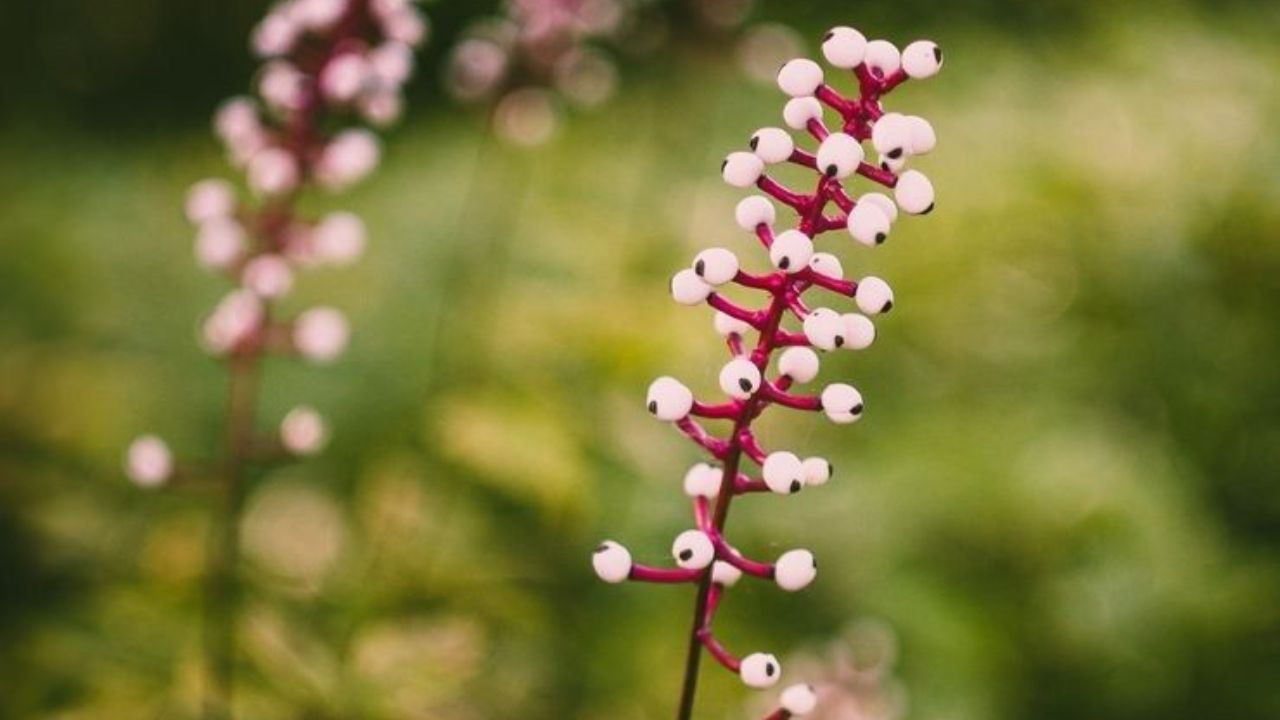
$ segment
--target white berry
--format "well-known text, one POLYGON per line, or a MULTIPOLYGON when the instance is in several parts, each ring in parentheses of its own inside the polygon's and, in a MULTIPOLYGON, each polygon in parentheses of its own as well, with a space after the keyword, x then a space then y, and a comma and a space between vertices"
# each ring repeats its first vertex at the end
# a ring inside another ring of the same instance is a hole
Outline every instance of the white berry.
POLYGON ((693 267, 694 273, 707 283, 713 286, 718 286, 728 282, 737 275, 739 268, 739 262, 737 256, 732 252, 726 249, 717 247, 704 250, 695 257, 693 267))
POLYGON ((783 590, 794 592, 802 589, 810 584, 816 577, 817 570, 816 561, 811 551, 799 549, 789 551, 780 556, 775 565, 775 581, 783 590))
POLYGON ((854 313, 842 315, 845 329, 846 348, 853 350, 863 350, 870 346, 874 341, 876 334, 875 326, 866 316, 854 313))
POLYGON ((858 283, 855 296, 856 303, 861 311, 869 316, 888 312, 893 307, 894 295, 892 289, 884 280, 873 276, 868 276, 861 279, 858 283))
POLYGON ((780 701, 781 707, 793 716, 800 717, 808 715, 816 708, 817 700, 815 692, 811 686, 804 684, 798 684, 787 687, 781 694, 780 701))
POLYGON ((647 407, 650 413, 660 420, 671 422, 679 420, 687 416, 692 408, 693 402, 692 392, 684 384, 669 376, 663 376, 653 381, 649 388, 647 396, 647 407))
POLYGON ((593 553, 592 562, 593 567, 599 578, 608 583, 614 584, 623 582, 628 578, 632 567, 632 558, 628 550, 618 543, 611 541, 605 541, 599 545, 593 553))
POLYGON ((722 176, 726 183, 741 188, 749 187, 757 182, 764 171, 764 163, 756 154, 749 152, 734 152, 727 156, 722 165, 722 176))
POLYGON ((731 587, 735 585, 742 576, 742 572, 737 568, 727 562, 718 560, 713 563, 712 570, 712 581, 724 587, 731 587))
POLYGON ((809 266, 811 270, 827 277, 835 279, 843 279, 843 267, 840 261, 835 255, 828 253, 816 253, 810 259, 809 266))
POLYGON ((914 79, 922 79, 931 77, 939 72, 943 63, 943 54, 941 49, 936 43, 926 40, 919 40, 909 44, 902 52, 902 66, 907 75, 914 79))
POLYGON ((803 233, 797 230, 788 230, 775 237, 769 251, 771 261, 778 268, 788 273, 798 272, 806 266, 813 253, 813 244, 811 239, 803 233))
POLYGON ((764 162, 768 164, 774 164, 786 161, 791 155, 794 149, 794 142, 790 134, 783 129, 772 127, 759 129, 750 139, 750 146, 754 153, 764 162))
POLYGON ((690 497, 697 497, 714 498, 718 496, 724 473, 723 469, 706 463, 697 463, 686 472, 683 483, 684 492, 690 497))
POLYGON ((898 208, 895 202, 885 194, 877 192, 869 192, 859 196, 857 203, 869 203, 882 210, 888 218, 891 224, 897 220, 898 216, 898 208))
POLYGON ((900 69, 902 60, 900 52, 893 44, 887 41, 878 39, 868 42, 865 53, 864 62, 873 72, 881 77, 887 77, 900 69))
POLYGON ((678 535, 673 543, 671 551, 676 563, 681 567, 688 569, 702 569, 708 567, 714 559, 715 555, 714 547, 707 534, 699 530, 687 530, 678 535))
POLYGON ((823 55, 830 64, 840 69, 853 69, 862 63, 866 52, 867 41, 864 35, 854 28, 843 26, 839 26, 831 29, 825 37, 822 46, 823 55))
POLYGON ((777 84, 782 91, 793 98, 811 96, 823 82, 824 76, 822 68, 814 61, 802 57, 788 61, 780 70, 777 79, 777 84))
POLYGON ((847 326, 839 314, 828 308, 816 308, 807 315, 803 322, 803 331, 806 338, 814 347, 827 351, 831 351, 843 347, 846 341, 847 326))
POLYGON ((911 124, 904 115, 896 113, 887 113, 873 124, 871 139, 873 147, 881 154, 891 159, 898 159, 904 156, 911 141, 911 124))
POLYGON ((924 174, 914 170, 909 170, 902 174, 895 188, 895 198, 900 208, 904 211, 911 214, 926 214, 933 210, 934 204, 934 190, 932 184, 924 174))
POLYGON ((816 158, 818 169, 828 177, 843 179, 854 173, 864 158, 864 152, 859 142, 851 136, 843 133, 831 133, 819 146, 816 158))
POLYGON ((780 664, 774 656, 766 653, 753 653, 742 659, 739 671, 740 676, 744 683, 750 687, 761 689, 773 686, 779 680, 781 673, 780 664))
POLYGON ((823 107, 817 99, 812 97, 798 97, 788 101, 784 107, 783 116, 785 124, 794 129, 803 130, 811 120, 820 120, 823 115, 823 107))
POLYGON ((719 376, 719 383, 722 390, 731 397, 742 400, 750 397, 759 389, 762 377, 759 368, 748 359, 739 357, 732 360, 723 367, 719 376))
POLYGON ((824 458, 818 457, 811 457, 805 459, 802 464, 803 466, 806 486, 812 486, 816 487, 826 484, 829 480, 833 471, 833 467, 829 461, 824 458))
POLYGON ((864 409, 861 394, 852 386, 841 383, 826 386, 821 395, 821 403, 824 411, 828 418, 839 424, 847 424, 857 421, 861 416, 864 409))
POLYGON ((767 456, 762 466, 762 475, 765 483, 771 491, 780 494, 789 494, 797 492, 804 487, 804 471, 802 462, 795 454, 785 451, 778 451, 767 456))
POLYGON ((745 198, 738 203, 735 210, 735 220, 740 227, 748 231, 755 231, 760 224, 772 225, 776 218, 776 211, 772 203, 765 197, 758 195, 753 195, 745 198))
POLYGON ((778 364, 778 371, 795 382, 802 384, 812 381, 818 374, 820 367, 820 361, 817 355, 812 349, 800 346, 787 348, 780 356, 778 364))
POLYGON ((676 273, 671 279, 670 288, 673 298, 682 305, 696 305, 702 303, 712 291, 712 287, 705 281, 691 268, 687 268, 676 273))
POLYGON ((905 120, 908 130, 909 141, 907 150, 913 155, 922 155, 927 154, 933 150, 937 143, 936 135, 932 126, 927 120, 918 116, 906 116, 905 120))
POLYGON ((860 243, 870 247, 881 244, 887 239, 891 226, 890 218, 875 204, 858 202, 849 213, 847 221, 847 228, 851 236, 860 243))

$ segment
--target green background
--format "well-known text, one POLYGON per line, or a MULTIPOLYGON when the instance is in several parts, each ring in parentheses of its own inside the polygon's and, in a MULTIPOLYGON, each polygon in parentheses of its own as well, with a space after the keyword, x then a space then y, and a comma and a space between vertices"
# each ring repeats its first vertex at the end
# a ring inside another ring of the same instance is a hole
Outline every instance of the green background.
MULTIPOLYGON (((795 596, 746 580, 729 594, 717 627, 732 649, 776 651, 792 673, 821 674, 862 637, 893 638, 894 655, 870 674, 889 702, 918 720, 1280 718, 1280 20, 1274 3, 965 2, 764 3, 752 16, 794 24, 813 53, 824 28, 844 22, 900 42, 931 36, 949 53, 942 75, 894 92, 887 105, 932 120, 940 148, 917 164, 937 186, 937 212, 900 221, 890 242, 872 252, 833 232, 820 245, 841 255, 849 274, 887 277, 898 297, 873 349, 826 360, 822 380, 851 379, 868 399, 866 419, 853 428, 778 410, 762 424, 766 444, 831 457, 839 473, 829 485, 786 499, 753 496, 735 505, 731 537, 753 555, 811 546, 823 564, 815 586, 795 596)), ((240 706, 244 718, 666 718, 674 705, 692 594, 687 589, 598 583, 587 560, 599 537, 618 538, 641 559, 662 563, 672 537, 691 523, 679 479, 698 454, 642 408, 652 377, 673 373, 710 397, 724 353, 706 310, 671 303, 665 281, 702 246, 726 245, 758 268, 764 260, 731 219, 738 192, 718 180, 719 160, 760 126, 778 123, 783 96, 742 76, 729 37, 701 33, 672 8, 669 46, 646 58, 619 51, 619 94, 596 112, 569 111, 549 145, 519 150, 494 139, 481 112, 460 109, 438 91, 442 55, 482 4, 443 1, 427 8, 437 27, 411 95, 412 113, 388 138, 382 170, 353 194, 310 202, 360 212, 371 229, 370 253, 356 267, 306 275, 288 308, 333 303, 353 319, 352 349, 332 367, 272 362, 261 416, 265 428, 300 401, 322 410, 335 433, 323 456, 256 476, 246 521, 240 706)), ((196 346, 197 324, 226 286, 194 267, 181 199, 191 181, 228 172, 206 125, 215 102, 244 88, 253 69, 243 42, 259 3, 61 0, 0 8, 7 71, 0 134, 0 718, 191 718, 199 702, 200 585, 208 500, 200 491, 140 491, 121 477, 121 451, 137 433, 160 432, 183 458, 210 458, 218 449, 225 376, 196 346)), ((699 718, 750 718, 754 700, 730 675, 706 671, 699 718)))

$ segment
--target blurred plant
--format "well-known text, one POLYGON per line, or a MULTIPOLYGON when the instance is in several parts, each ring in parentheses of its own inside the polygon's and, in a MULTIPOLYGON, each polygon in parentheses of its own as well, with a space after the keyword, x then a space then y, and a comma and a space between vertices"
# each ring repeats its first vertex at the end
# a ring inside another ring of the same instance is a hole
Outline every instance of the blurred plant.
POLYGON ((905 715, 906 695, 894 672, 897 659, 897 638, 892 626, 877 620, 860 620, 838 639, 832 642, 825 653, 803 654, 789 661, 794 666, 800 666, 805 675, 813 679, 810 686, 794 686, 784 694, 782 706, 764 720, 782 720, 804 714, 814 720, 897 720, 905 715))
POLYGON ((631 8, 627 0, 506 0, 501 16, 484 18, 465 30, 463 39, 454 47, 446 71, 446 87, 457 99, 469 103, 493 102, 493 127, 503 138, 522 145, 537 145, 552 137, 557 121, 553 90, 578 105, 589 107, 601 104, 612 95, 616 82, 616 69, 612 60, 588 46, 593 39, 608 37, 618 32, 631 8))
MULTIPOLYGON (((863 415, 863 398, 857 389, 845 383, 830 384, 818 395, 793 395, 790 387, 815 380, 821 366, 816 350, 866 349, 877 333, 869 317, 892 309, 894 298, 889 285, 875 276, 845 281, 841 262, 835 255, 814 251, 815 236, 842 227, 857 241, 871 248, 884 242, 899 211, 924 215, 934 208, 933 186, 921 172, 903 169, 909 157, 933 150, 935 133, 925 119, 882 111, 881 97, 910 78, 928 78, 940 70, 943 54, 933 41, 916 41, 901 52, 887 40, 868 40, 854 28, 836 27, 828 33, 821 48, 830 65, 853 72, 860 88, 856 98, 846 97, 825 82, 822 67, 808 59, 792 59, 778 72, 777 84, 790 98, 782 114, 789 128, 806 131, 819 143, 815 153, 798 148, 787 130, 766 127, 752 135, 749 151, 731 153, 722 164, 722 179, 738 188, 754 186, 797 213, 796 227, 775 232, 776 208, 766 196, 751 196, 738 203, 735 219, 741 228, 757 235, 774 269, 765 275, 743 271, 735 253, 725 248, 708 248, 671 279, 671 292, 677 302, 687 305, 706 303, 716 310, 715 325, 734 357, 719 371, 719 386, 729 399, 715 405, 698 401, 691 390, 673 377, 660 377, 648 388, 648 412, 674 425, 721 464, 695 464, 684 477, 684 491, 692 498, 696 528, 678 534, 671 549, 677 568, 660 568, 635 563, 626 547, 608 540, 593 553, 593 569, 606 582, 696 583, 698 587, 678 719, 691 718, 702 650, 753 688, 768 688, 781 678, 781 667, 774 655, 758 652, 739 658, 717 641, 711 626, 726 591, 744 574, 773 581, 786 592, 802 590, 816 578, 816 560, 809 550, 787 550, 772 564, 749 559, 728 542, 723 533, 733 497, 765 491, 785 495, 828 482, 834 469, 826 459, 764 449, 751 425, 771 405, 825 413, 834 423, 854 423, 863 415), (767 165, 790 163, 818 173, 815 190, 808 194, 788 188, 766 173, 767 165), (807 306, 804 294, 816 288, 854 299, 861 314, 807 306), (741 306, 715 290, 728 282, 769 295, 768 305, 757 310, 741 306), (853 199, 843 184, 857 174, 893 190, 895 198, 872 192, 853 199), (730 422, 732 427, 724 438, 710 433, 695 418, 730 422), (879 165, 866 163, 862 142, 869 140, 879 155, 879 165), (840 116, 835 132, 824 122, 824 104, 840 116), (781 350, 773 380, 764 377, 776 350, 781 350), (760 478, 743 471, 744 458, 760 467, 760 478), (757 332, 756 344, 749 352, 744 339, 749 331, 757 332), (789 314, 801 325, 799 331, 782 327, 789 314), (833 202, 838 213, 826 213, 833 202)), ((776 719, 806 714, 815 706, 814 692, 803 684, 786 689, 776 719)))
POLYGON ((201 339, 208 352, 225 360, 230 377, 223 455, 207 467, 178 466, 164 441, 150 434, 137 439, 127 451, 126 472, 135 483, 148 487, 217 476, 221 496, 210 540, 204 645, 208 675, 205 716, 230 716, 236 648, 235 616, 239 521, 246 494, 246 475, 251 467, 318 452, 327 440, 326 423, 315 410, 301 405, 285 415, 275 436, 263 437, 255 427, 262 361, 269 355, 294 356, 321 363, 338 358, 348 342, 349 326, 342 312, 328 307, 310 308, 289 319, 277 317, 276 304, 291 291, 296 269, 351 263, 361 255, 366 242, 366 227, 354 213, 334 212, 312 222, 297 211, 303 193, 313 187, 336 192, 359 182, 376 168, 380 157, 379 140, 370 130, 352 126, 353 119, 384 126, 398 118, 402 105, 400 89, 413 70, 413 48, 426 38, 426 22, 409 0, 290 0, 276 5, 253 31, 252 50, 266 61, 257 79, 257 100, 240 96, 225 103, 214 116, 215 132, 226 144, 231 163, 244 171, 254 200, 242 202, 230 182, 213 178, 196 183, 187 195, 186 216, 198 229, 194 250, 200 266, 227 276, 235 285, 204 322, 201 339))

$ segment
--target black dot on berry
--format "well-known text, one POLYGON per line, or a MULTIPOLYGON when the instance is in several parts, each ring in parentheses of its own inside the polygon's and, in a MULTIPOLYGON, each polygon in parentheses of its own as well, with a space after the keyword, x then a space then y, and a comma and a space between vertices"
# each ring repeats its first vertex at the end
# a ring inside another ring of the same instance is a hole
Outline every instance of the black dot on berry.
POLYGON ((652 414, 656 414, 658 407, 657 401, 652 401, 648 403, 648 411, 652 414))
POLYGON ((876 234, 875 238, 875 242, 877 245, 882 244, 886 241, 887 237, 885 233, 881 232, 876 234))
POLYGON ((799 480, 793 480, 790 485, 790 492, 795 493, 799 491, 802 486, 799 480))
POLYGON ((789 257, 784 257, 780 259, 778 264, 780 269, 785 270, 789 268, 791 263, 789 257))
POLYGON ((897 159, 903 156, 903 152, 904 152, 902 148, 896 148, 885 154, 892 159, 897 159))
POLYGON ((935 45, 933 49, 933 53, 936 61, 941 64, 943 60, 943 52, 940 47, 935 45))
POLYGON ((689 549, 684 549, 679 554, 679 559, 683 561, 689 561, 693 556, 693 551, 689 549))
POLYGON ((752 384, 750 380, 745 378, 741 378, 738 383, 742 390, 748 392, 752 391, 752 384))
POLYGON ((703 276, 705 268, 705 261, 699 259, 695 264, 694 268, 696 275, 703 276))

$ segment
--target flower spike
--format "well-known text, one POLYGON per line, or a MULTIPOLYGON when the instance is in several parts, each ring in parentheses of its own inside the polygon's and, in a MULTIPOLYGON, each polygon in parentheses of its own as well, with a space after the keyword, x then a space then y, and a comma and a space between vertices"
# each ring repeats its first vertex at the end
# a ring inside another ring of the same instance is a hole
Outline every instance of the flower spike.
MULTIPOLYGON (((801 591, 817 578, 817 562, 808 549, 787 550, 771 564, 747 558, 724 537, 725 520, 734 497, 747 494, 789 495, 826 484, 835 472, 829 460, 766 448, 757 439, 752 422, 771 406, 821 412, 838 425, 856 422, 864 413, 863 396, 854 386, 840 382, 827 384, 816 394, 796 394, 792 386, 814 382, 821 371, 820 353, 870 348, 878 333, 872 319, 895 307, 895 296, 887 281, 873 276, 846 280, 844 262, 885 243, 900 215, 926 215, 935 208, 935 188, 924 174, 906 165, 934 149, 937 135, 925 119, 884 110, 882 97, 903 82, 934 76, 942 66, 942 51, 931 41, 916 41, 903 50, 883 39, 870 39, 852 27, 836 27, 822 39, 822 55, 835 70, 852 74, 857 95, 842 94, 836 79, 813 60, 798 58, 783 65, 776 83, 787 96, 782 119, 795 135, 774 126, 752 133, 747 148, 729 152, 720 168, 722 178, 731 186, 759 191, 740 200, 733 215, 737 225, 757 238, 774 269, 758 276, 742 270, 735 249, 708 248, 671 279, 671 293, 681 305, 708 305, 732 355, 717 377, 727 400, 710 404, 697 400, 689 388, 667 376, 649 386, 648 412, 676 427, 715 459, 717 464, 699 463, 686 473, 682 488, 693 501, 696 528, 678 536, 672 550, 677 568, 665 570, 630 564, 630 556, 613 543, 602 544, 593 561, 600 576, 611 583, 624 577, 655 582, 690 582, 699 586, 685 683, 677 718, 690 719, 702 650, 753 688, 773 687, 783 669, 774 656, 758 652, 738 658, 717 639, 710 628, 728 589, 745 576, 766 580, 789 592, 801 591), (772 174, 774 166, 786 163, 812 172, 812 185, 783 185, 772 174), (740 305, 714 289, 729 282, 764 295, 763 305, 740 305), (848 237, 837 252, 817 251, 819 237, 835 230, 837 239, 848 237), (723 437, 711 434, 690 416, 733 425, 723 437), (823 306, 806 301, 805 294, 815 288, 825 293, 823 306), (861 194, 852 191, 852 182, 881 186, 861 194), (796 220, 783 224, 778 215, 779 208, 792 210, 796 220), (856 307, 847 309, 824 306, 827 299, 856 307), (760 468, 755 478, 746 467, 750 463, 760 468)), ((781 706, 770 718, 802 717, 813 710, 816 700, 812 687, 793 684, 782 693, 781 706)))

